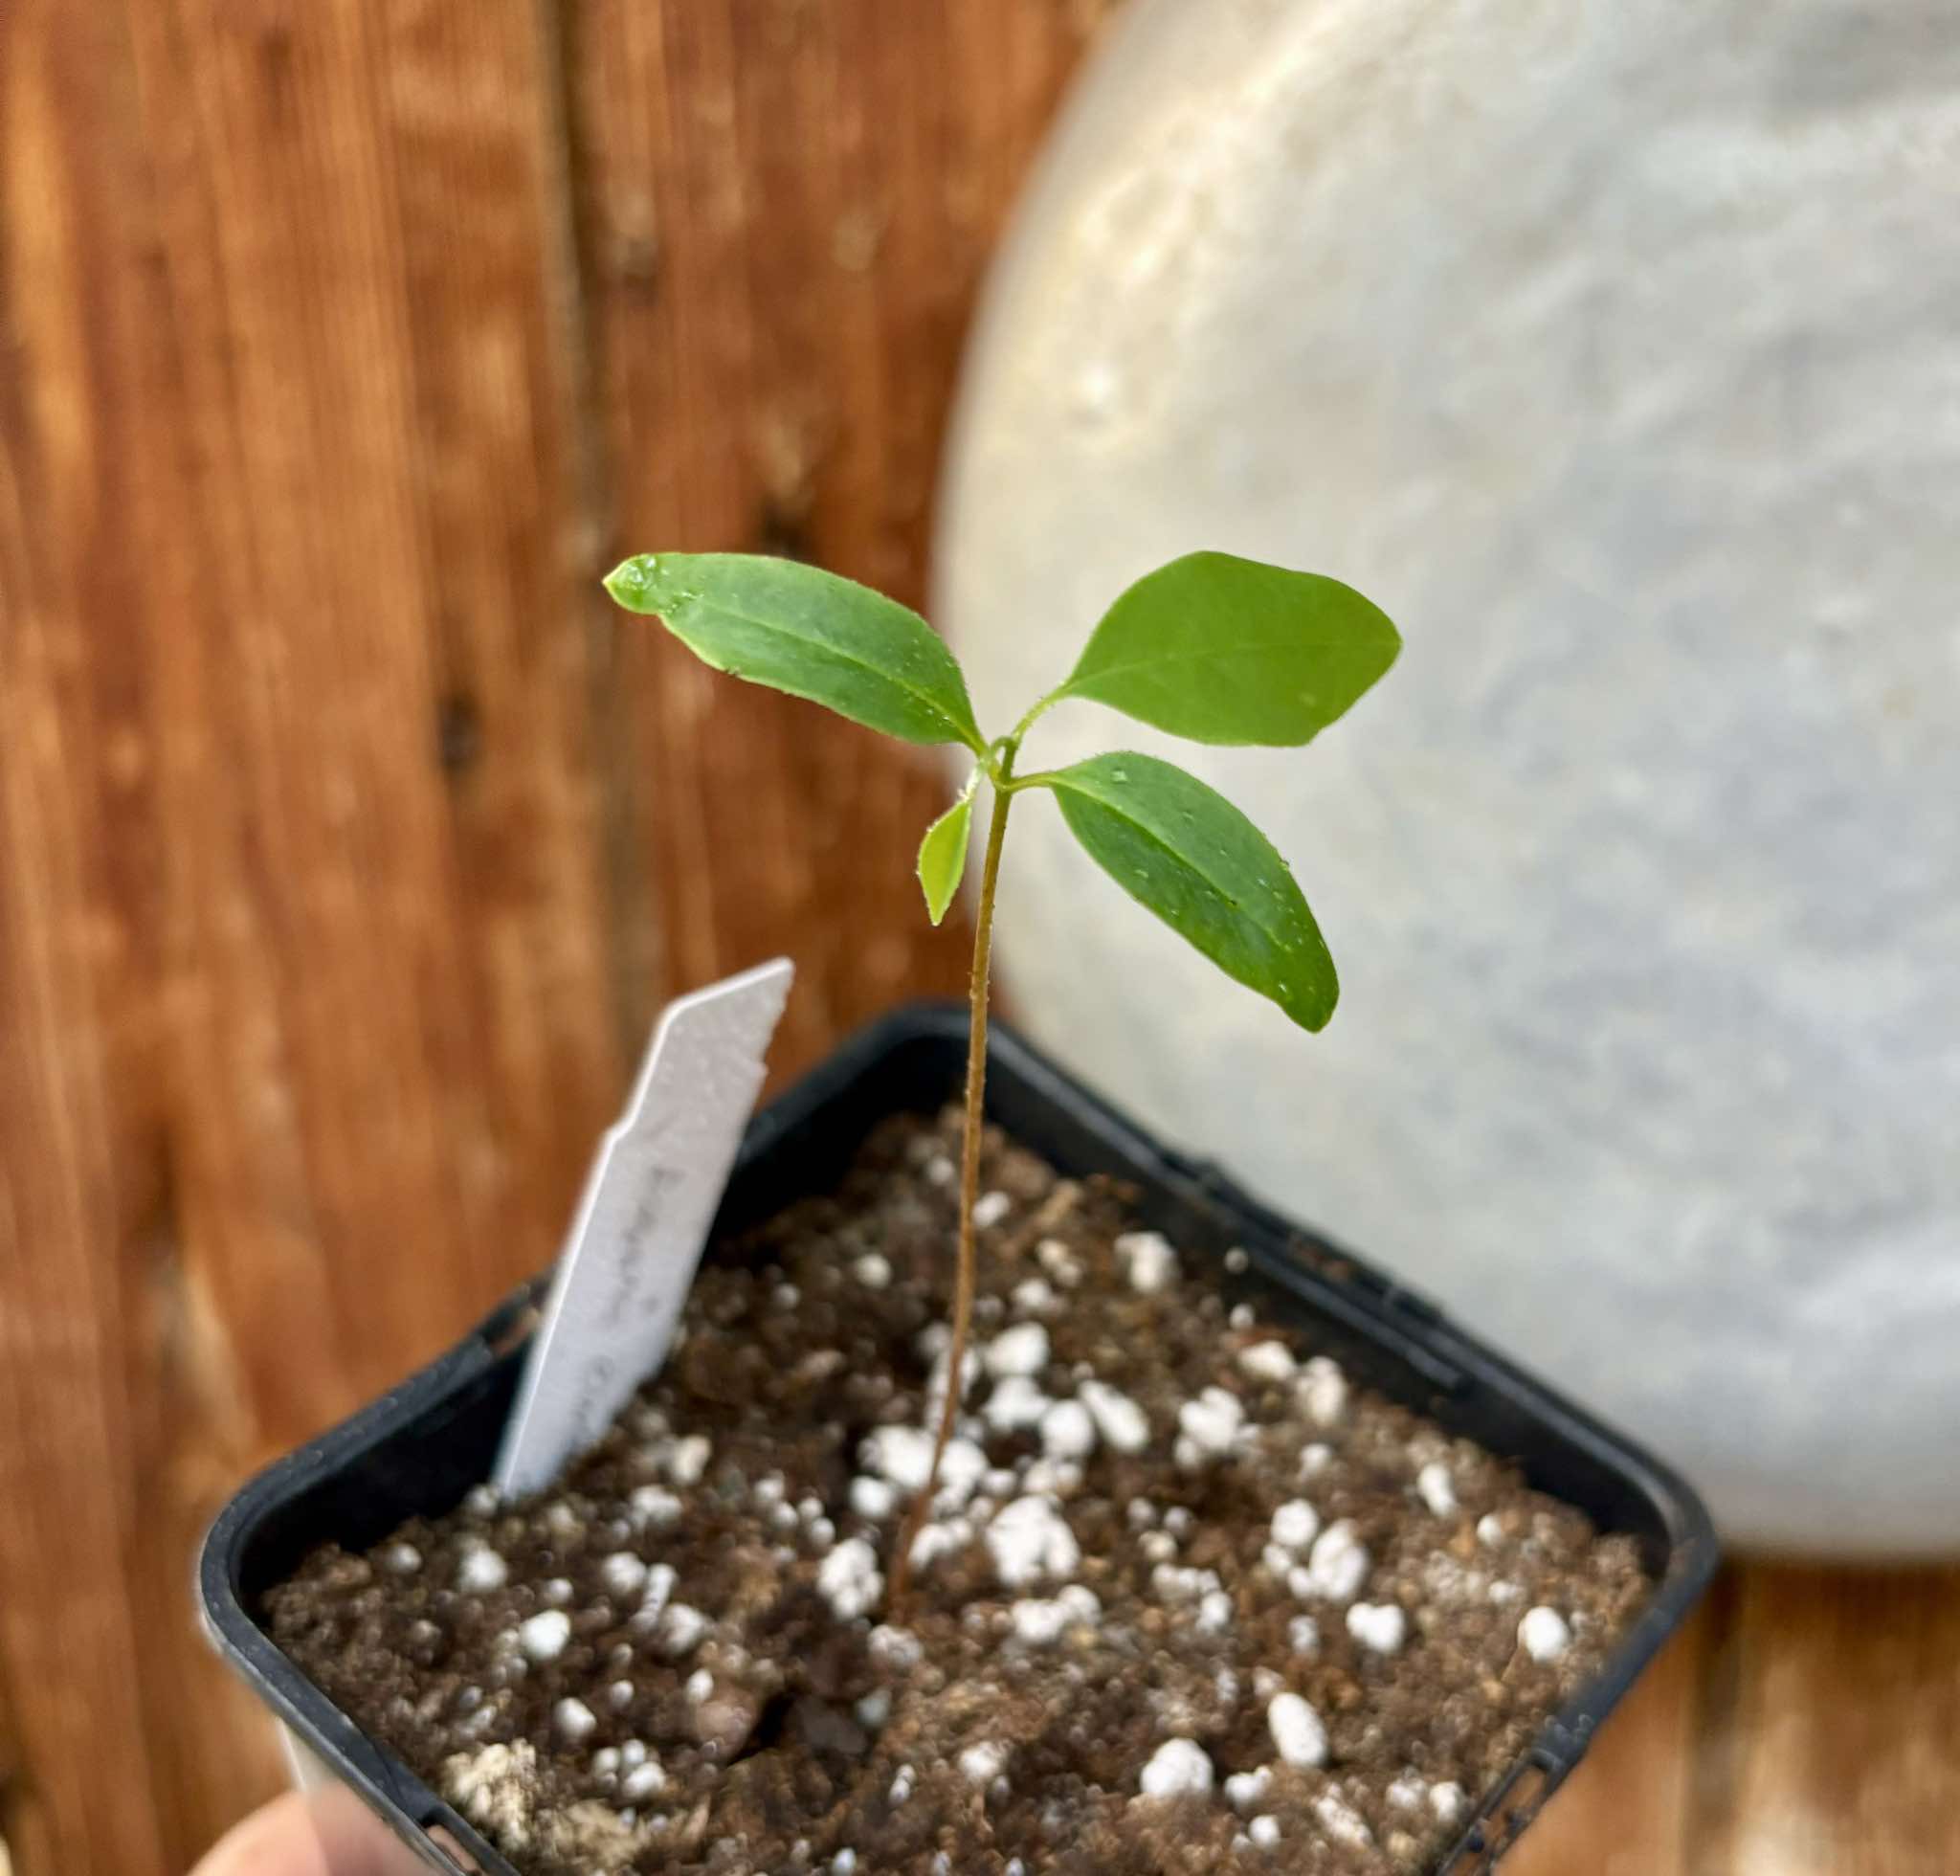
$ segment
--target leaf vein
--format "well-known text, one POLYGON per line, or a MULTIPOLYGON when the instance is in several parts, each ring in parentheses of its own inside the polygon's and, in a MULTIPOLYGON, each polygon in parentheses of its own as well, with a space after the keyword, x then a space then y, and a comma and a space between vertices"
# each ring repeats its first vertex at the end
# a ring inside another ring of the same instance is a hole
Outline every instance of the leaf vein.
POLYGON ((950 714, 931 694, 894 675, 888 670, 816 635, 796 632, 779 621, 761 618, 718 599, 700 602, 703 610, 712 611, 749 626, 766 635, 772 635, 798 645, 813 648, 865 673, 914 699, 955 734, 954 739, 976 750, 984 748, 975 730, 950 714))

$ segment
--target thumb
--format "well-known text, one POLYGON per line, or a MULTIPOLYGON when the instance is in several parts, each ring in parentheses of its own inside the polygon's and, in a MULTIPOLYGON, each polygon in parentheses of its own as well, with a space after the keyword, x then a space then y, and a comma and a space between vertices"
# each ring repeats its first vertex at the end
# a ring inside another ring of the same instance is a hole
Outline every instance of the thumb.
POLYGON ((327 1787, 309 1794, 291 1793, 258 1811, 230 1831, 197 1866, 192 1876, 425 1876, 428 1865, 345 1788, 327 1787))

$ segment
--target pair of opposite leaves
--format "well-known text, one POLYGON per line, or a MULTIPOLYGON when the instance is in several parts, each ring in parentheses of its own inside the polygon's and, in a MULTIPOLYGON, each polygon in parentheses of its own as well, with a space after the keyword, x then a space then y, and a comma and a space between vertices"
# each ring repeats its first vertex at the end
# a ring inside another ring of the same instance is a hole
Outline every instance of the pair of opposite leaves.
MULTIPOLYGON (((1369 600, 1338 581, 1214 551, 1176 559, 1130 586, 1102 616, 1068 678, 1028 712, 1012 742, 1047 707, 1071 698, 1094 700, 1173 735, 1214 745, 1301 746, 1340 716, 1392 665, 1401 643, 1393 625, 1369 600)), ((944 916, 965 868, 975 784, 1000 754, 978 728, 959 663, 920 615, 870 589, 803 564, 754 555, 662 553, 631 557, 607 577, 608 592, 628 610, 654 615, 710 667, 824 704, 849 719, 915 744, 964 744, 979 760, 957 802, 925 832, 918 871, 934 924, 944 916)), ((1332 1015, 1339 989, 1333 962, 1288 864, 1238 809, 1189 772, 1152 756, 1121 750, 1013 780, 1013 787, 1051 790, 1070 829, 1090 856, 1126 890, 1233 977, 1272 999, 1299 1025, 1318 1031, 1332 1015)))

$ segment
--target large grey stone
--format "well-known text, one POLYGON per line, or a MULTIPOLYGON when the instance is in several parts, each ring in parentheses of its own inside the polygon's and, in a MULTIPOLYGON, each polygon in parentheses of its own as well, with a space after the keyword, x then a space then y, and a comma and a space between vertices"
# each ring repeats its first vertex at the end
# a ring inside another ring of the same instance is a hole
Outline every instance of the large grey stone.
MULTIPOLYGON (((1213 545, 1344 574, 1403 622, 1409 649, 1383 688, 1307 752, 1189 752, 1292 856, 1345 973, 1344 1006, 1324 1038, 1307 1038, 1188 952, 1076 855, 1049 804, 1018 808, 1002 909, 1005 972, 1033 1031, 1119 1096, 1419 1284, 1686 1467, 1739 1539, 1820 1552, 1929 1552, 1960 1546, 1960 73, 1949 1, 1632 0, 1139 0, 1066 116, 992 285, 957 426, 941 541, 939 606, 992 722, 1057 679, 1085 626, 1126 579, 1181 549, 1213 545)), ((1107 713, 1071 706, 1041 726, 1030 761, 1165 742, 1107 713)))

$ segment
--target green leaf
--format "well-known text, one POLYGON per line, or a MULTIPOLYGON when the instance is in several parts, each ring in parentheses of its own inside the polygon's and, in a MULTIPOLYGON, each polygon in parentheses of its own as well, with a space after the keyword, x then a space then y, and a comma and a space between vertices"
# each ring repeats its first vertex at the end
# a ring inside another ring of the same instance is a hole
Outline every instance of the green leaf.
POLYGON ((1303 745, 1348 710, 1392 664, 1401 643, 1394 626, 1372 603, 1340 581, 1217 552, 1197 552, 1179 558, 1138 580, 1117 599, 1095 630, 1069 678, 1056 695, 1099 701, 1156 727, 1204 744, 1303 745))
POLYGON ((1339 995, 1336 973, 1323 938, 1286 862, 1240 811, 1203 782, 1174 765, 1136 752, 1117 752, 1028 780, 1052 788, 1068 826, 1092 858, 1126 890, 1233 977, 1275 1001, 1296 1023, 1316 1032, 1329 1020, 1339 995))
POLYGON ((711 667, 820 704, 852 720, 912 743, 959 742, 981 753, 985 748, 958 664, 942 640, 919 614, 862 585, 799 563, 762 556, 664 553, 631 557, 606 577, 606 589, 625 609, 658 615, 670 631, 711 667))
POLYGON ((971 819, 973 780, 950 808, 929 825, 920 845, 917 871, 933 926, 940 925, 958 888, 967 861, 971 819))

